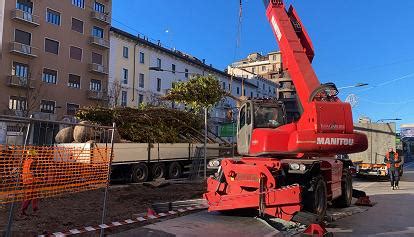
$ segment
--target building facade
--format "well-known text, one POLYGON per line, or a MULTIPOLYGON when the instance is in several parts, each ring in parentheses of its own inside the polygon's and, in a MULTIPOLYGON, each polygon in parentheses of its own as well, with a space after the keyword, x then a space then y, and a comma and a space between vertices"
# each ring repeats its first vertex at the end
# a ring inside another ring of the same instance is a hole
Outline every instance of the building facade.
POLYGON ((246 58, 229 65, 227 69, 228 73, 234 75, 250 79, 253 78, 262 78, 262 83, 257 86, 265 88, 266 86, 266 82, 270 81, 278 84, 277 93, 277 98, 284 101, 288 113, 291 113, 293 117, 299 117, 299 109, 297 104, 295 87, 288 73, 283 70, 282 57, 280 52, 271 52, 266 55, 263 55, 259 53, 252 53, 246 58))
POLYGON ((0 5, 0 64, 2 69, 1 73, 0 94, 0 113, 11 115, 32 115, 36 118, 58 120, 73 116, 78 108, 90 105, 105 104, 107 100, 106 91, 108 81, 109 33, 111 21, 111 0, 55 0, 41 1, 19 0, 2 0, 0 5))
MULTIPOLYGON (((248 79, 240 77, 234 77, 205 63, 205 60, 201 60, 175 49, 169 49, 162 46, 160 42, 153 42, 142 36, 135 36, 129 33, 113 27, 112 26, 110 34, 110 51, 109 84, 108 89, 112 106, 138 107, 141 103, 152 104, 157 103, 160 96, 165 95, 175 82, 185 81, 195 74, 204 75, 211 75, 217 78, 220 82, 223 89, 230 92, 235 97, 275 97, 276 89, 277 84, 270 81, 264 89, 258 86, 263 79, 248 79), (157 68, 162 70, 153 70, 157 68)), ((228 109, 236 107, 236 101, 231 98, 225 98, 216 108, 212 110, 210 115, 214 132, 218 133, 220 124, 226 122, 226 113, 228 109)), ((175 107, 174 103, 169 106, 175 107)))

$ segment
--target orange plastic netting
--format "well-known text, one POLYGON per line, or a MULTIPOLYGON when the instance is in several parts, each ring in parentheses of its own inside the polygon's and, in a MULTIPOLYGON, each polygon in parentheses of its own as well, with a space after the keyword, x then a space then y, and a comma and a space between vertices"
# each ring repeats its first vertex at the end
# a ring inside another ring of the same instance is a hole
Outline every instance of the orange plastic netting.
POLYGON ((8 203, 36 198, 43 198, 84 191, 98 189, 106 186, 108 178, 110 159, 110 149, 107 147, 95 147, 87 144, 83 146, 8 146, 0 145, 0 204, 8 203))

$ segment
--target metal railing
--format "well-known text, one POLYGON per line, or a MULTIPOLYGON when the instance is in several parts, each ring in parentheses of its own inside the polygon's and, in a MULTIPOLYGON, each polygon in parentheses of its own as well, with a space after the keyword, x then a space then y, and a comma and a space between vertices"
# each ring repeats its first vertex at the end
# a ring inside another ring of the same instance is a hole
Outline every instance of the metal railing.
POLYGON ((92 90, 88 90, 87 93, 87 95, 89 99, 98 100, 103 100, 105 101, 109 99, 108 94, 106 91, 100 91, 92 90))
POLYGON ((12 19, 13 19, 25 22, 26 23, 28 23, 34 26, 39 26, 39 17, 28 12, 26 12, 22 10, 18 9, 14 9, 12 12, 12 19))
POLYGON ((108 68, 106 66, 94 63, 90 63, 89 66, 89 71, 92 72, 102 74, 108 74, 108 68))
POLYGON ((109 13, 103 13, 95 11, 92 11, 91 14, 92 19, 94 19, 101 22, 106 24, 110 24, 111 23, 110 20, 109 13))
POLYGON ((20 87, 29 88, 33 88, 33 80, 28 78, 29 77, 23 77, 15 75, 10 75, 9 77, 8 84, 9 86, 14 87, 20 87))
POLYGON ((110 45, 109 41, 103 38, 100 38, 95 36, 91 36, 89 40, 90 44, 91 44, 101 47, 105 48, 109 48, 110 46, 110 45))
POLYGON ((30 45, 23 44, 18 42, 11 42, 10 46, 10 50, 12 53, 16 53, 21 54, 27 56, 33 57, 37 57, 38 53, 38 49, 30 45))

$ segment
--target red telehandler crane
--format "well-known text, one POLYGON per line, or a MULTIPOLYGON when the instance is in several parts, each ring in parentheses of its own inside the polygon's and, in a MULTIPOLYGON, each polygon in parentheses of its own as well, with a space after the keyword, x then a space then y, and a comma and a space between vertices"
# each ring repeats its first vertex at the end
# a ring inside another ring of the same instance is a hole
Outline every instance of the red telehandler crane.
POLYGON ((267 16, 277 40, 282 55, 283 69, 288 71, 296 88, 299 107, 301 111, 300 117, 296 118, 286 111, 282 100, 247 100, 240 106, 237 128, 237 145, 238 153, 244 156, 240 159, 223 159, 216 175, 209 178, 207 182, 207 191, 204 195, 209 204, 209 211, 229 211, 241 209, 257 209, 261 215, 268 215, 286 220, 290 220, 297 214, 303 211, 313 212, 322 220, 327 208, 328 202, 340 207, 350 206, 352 198, 352 178, 349 168, 352 164, 350 161, 337 159, 335 155, 362 152, 368 148, 366 135, 354 132, 351 106, 347 103, 341 102, 337 96, 338 90, 333 83, 320 84, 311 64, 314 56, 313 45, 295 10, 291 5, 287 11, 282 0, 264 0, 267 16))

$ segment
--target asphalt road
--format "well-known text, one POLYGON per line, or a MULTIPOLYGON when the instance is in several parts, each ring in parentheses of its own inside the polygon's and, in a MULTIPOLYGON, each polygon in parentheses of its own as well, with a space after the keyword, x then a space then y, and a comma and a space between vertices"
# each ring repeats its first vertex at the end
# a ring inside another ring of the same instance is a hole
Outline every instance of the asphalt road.
MULTIPOLYGON (((364 191, 369 195, 372 201, 378 203, 373 207, 369 208, 367 211, 349 216, 331 223, 328 230, 338 236, 414 236, 414 163, 406 164, 404 175, 401 180, 399 190, 391 190, 390 185, 388 181, 367 180, 354 180, 354 187, 364 191)), ((215 213, 208 213, 205 211, 193 214, 152 224, 144 227, 130 230, 122 233, 111 235, 117 237, 137 236, 156 237, 161 237, 180 236, 184 237, 201 236, 271 236, 285 236, 261 220, 250 217, 244 217, 226 216, 215 213)))
POLYGON ((404 168, 404 174, 401 178, 399 186, 400 190, 392 190, 388 181, 378 182, 374 180, 355 180, 354 186, 366 192, 370 197, 371 201, 378 203, 375 206, 364 212, 336 221, 334 224, 337 228, 328 229, 336 236, 414 236, 414 163, 409 163, 404 168))

